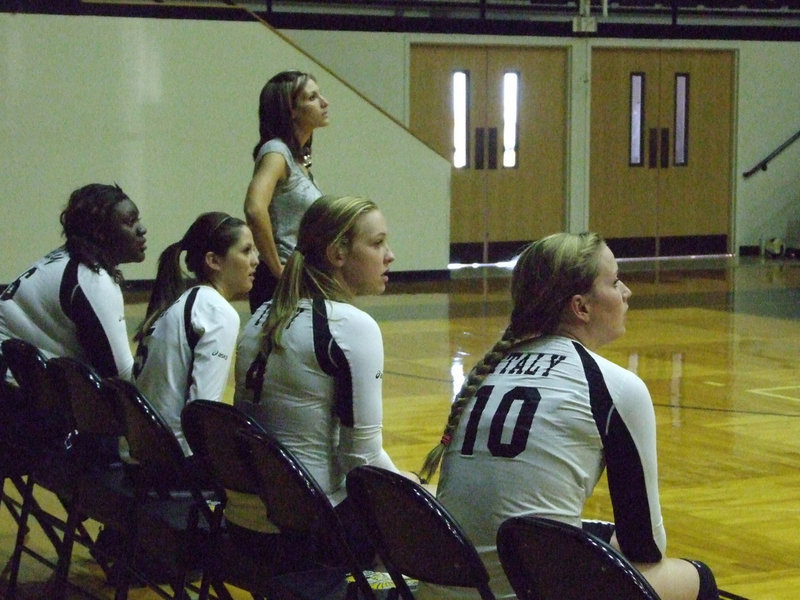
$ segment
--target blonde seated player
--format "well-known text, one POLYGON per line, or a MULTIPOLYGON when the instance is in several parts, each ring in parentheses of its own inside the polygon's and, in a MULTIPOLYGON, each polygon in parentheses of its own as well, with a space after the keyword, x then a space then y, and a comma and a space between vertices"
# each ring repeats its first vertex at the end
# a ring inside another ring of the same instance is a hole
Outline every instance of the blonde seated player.
MULTIPOLYGON (((237 350, 235 406, 248 413, 297 456, 328 496, 350 536, 350 542, 365 569, 372 565, 374 553, 363 526, 346 496, 345 476, 352 467, 367 464, 398 471, 382 445, 382 384, 384 355, 381 331, 374 319, 351 303, 355 296, 383 293, 388 279, 387 271, 395 258, 389 246, 386 220, 374 202, 364 198, 324 196, 310 206, 301 220, 297 246, 287 261, 273 299, 257 309, 243 330, 237 350)), ((236 525, 248 526, 247 506, 238 506, 230 497, 225 517, 236 525)), ((263 511, 257 498, 250 510, 263 511)))
MULTIPOLYGON (((463 526, 477 548, 490 574, 490 585, 498 598, 515 598, 498 559, 495 539, 500 524, 510 517, 530 514, 550 518, 580 527, 583 507, 605 468, 614 515, 613 528, 606 528, 606 537, 643 573, 663 600, 715 600, 719 597, 713 573, 701 562, 668 557, 658 489, 655 418, 649 391, 638 376, 595 353, 599 348, 624 334, 630 291, 619 278, 615 257, 599 235, 559 233, 534 242, 522 252, 514 269, 511 284, 513 306, 509 324, 500 340, 471 371, 452 406, 441 444, 431 452, 421 474, 424 480, 433 474, 443 453, 438 497, 463 526)), ((475 598, 463 589, 433 588, 421 583, 417 598, 475 598)))

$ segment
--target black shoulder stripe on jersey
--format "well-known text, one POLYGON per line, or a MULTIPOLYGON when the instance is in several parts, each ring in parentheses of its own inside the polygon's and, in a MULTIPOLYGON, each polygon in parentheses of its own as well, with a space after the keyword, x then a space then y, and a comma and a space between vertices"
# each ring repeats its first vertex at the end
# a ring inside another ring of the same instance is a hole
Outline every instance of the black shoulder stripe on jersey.
POLYGON ((592 413, 603 444, 607 470, 607 478, 614 514, 618 541, 625 556, 635 562, 658 562, 663 557, 653 537, 649 506, 643 468, 638 451, 629 431, 614 405, 599 366, 582 345, 573 343, 582 363, 589 390, 592 413))
POLYGON ((353 393, 352 376, 349 365, 343 352, 336 342, 332 337, 329 326, 326 306, 324 299, 314 299, 312 303, 312 322, 315 356, 323 372, 334 378, 334 411, 344 426, 354 427, 353 393))
MULTIPOLYGON (((247 371, 245 381, 246 389, 252 391, 252 401, 255 405, 261 403, 264 383, 266 372, 267 354, 261 349, 257 354, 247 371)), ((255 326, 262 326, 269 314, 272 302, 272 299, 263 304, 256 310, 255 317, 255 326)))
POLYGON ((188 344, 191 350, 193 351, 199 340, 199 336, 192 326, 191 319, 191 315, 193 306, 200 288, 198 287, 193 287, 188 296, 184 308, 184 328, 188 344))
POLYGON ((191 389, 193 381, 194 350, 200 338, 192 326, 191 319, 191 315, 193 306, 200 288, 196 285, 189 293, 185 302, 183 315, 184 321, 184 329, 187 341, 191 352, 190 363, 187 373, 187 393, 191 389))
POLYGON ((77 338, 83 348, 90 366, 102 377, 115 376, 119 374, 114 358, 112 348, 102 324, 78 282, 78 261, 70 259, 67 264, 63 273, 59 293, 59 298, 62 311, 75 325, 77 338))
POLYGON ((267 356, 263 351, 259 351, 246 373, 245 381, 246 389, 252 391, 252 400, 253 404, 261 404, 262 396, 266 371, 267 356))

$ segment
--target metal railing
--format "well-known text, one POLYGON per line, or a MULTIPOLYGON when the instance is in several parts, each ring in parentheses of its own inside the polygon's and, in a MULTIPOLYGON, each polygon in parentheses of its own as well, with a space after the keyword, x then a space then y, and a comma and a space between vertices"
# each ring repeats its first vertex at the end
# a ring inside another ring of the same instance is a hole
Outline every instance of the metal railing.
POLYGON ((800 137, 800 130, 799 130, 751 169, 743 173, 743 178, 748 178, 760 170, 766 171, 767 169, 768 163, 776 157, 800 137))

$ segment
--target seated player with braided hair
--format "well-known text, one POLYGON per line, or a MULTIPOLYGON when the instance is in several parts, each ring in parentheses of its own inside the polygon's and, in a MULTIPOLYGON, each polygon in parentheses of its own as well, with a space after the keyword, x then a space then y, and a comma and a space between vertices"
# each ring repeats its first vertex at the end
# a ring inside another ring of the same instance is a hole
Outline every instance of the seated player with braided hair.
MULTIPOLYGON (((500 565, 495 542, 499 526, 510 517, 534 514, 580 527, 583 507, 605 468, 614 515, 614 526, 606 528, 605 539, 617 547, 646 577, 663 600, 715 600, 719 597, 713 573, 703 562, 666 557, 666 538, 658 492, 655 416, 649 392, 640 377, 596 354, 597 349, 623 335, 630 291, 620 279, 614 255, 597 233, 558 233, 532 243, 522 252, 514 269, 511 284, 513 307, 509 324, 502 337, 470 373, 453 404, 441 443, 430 452, 421 474, 427 480, 443 462, 437 496, 463 526, 477 548, 491 576, 490 584, 498 599, 515 597, 500 565)), ((474 598, 471 590, 420 585, 417 598, 474 598)))
POLYGON ((118 185, 92 183, 73 191, 60 217, 66 244, 47 254, 24 272, 0 294, 0 340, 13 337, 22 339, 38 347, 46 357, 67 356, 80 360, 91 366, 102 376, 118 376, 130 380, 134 362, 124 316, 124 301, 121 287, 122 275, 118 267, 122 263, 142 262, 145 258, 146 242, 146 229, 140 220, 138 208, 118 185))

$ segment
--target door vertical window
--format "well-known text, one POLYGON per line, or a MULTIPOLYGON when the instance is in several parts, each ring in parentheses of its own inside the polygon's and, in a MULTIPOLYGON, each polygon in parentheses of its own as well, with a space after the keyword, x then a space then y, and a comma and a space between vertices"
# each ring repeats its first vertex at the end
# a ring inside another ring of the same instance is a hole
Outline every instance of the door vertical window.
POLYGON ((453 167, 458 168, 464 168, 468 166, 469 159, 468 154, 469 141, 468 137, 469 125, 468 121, 469 87, 469 71, 455 71, 452 76, 453 120, 453 167))
POLYGON ((675 119, 674 130, 675 134, 674 145, 674 164, 677 166, 684 166, 688 164, 688 104, 689 82, 689 75, 685 73, 680 73, 675 75, 675 119))
POLYGON ((519 74, 516 72, 505 72, 503 79, 503 159, 502 163, 504 168, 512 168, 518 166, 518 134, 519 92, 519 74))
POLYGON ((630 98, 629 115, 630 128, 629 151, 629 164, 632 166, 639 166, 643 165, 643 156, 644 140, 643 136, 644 120, 645 116, 644 112, 644 89, 645 75, 642 73, 632 73, 630 77, 630 98))

